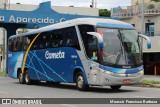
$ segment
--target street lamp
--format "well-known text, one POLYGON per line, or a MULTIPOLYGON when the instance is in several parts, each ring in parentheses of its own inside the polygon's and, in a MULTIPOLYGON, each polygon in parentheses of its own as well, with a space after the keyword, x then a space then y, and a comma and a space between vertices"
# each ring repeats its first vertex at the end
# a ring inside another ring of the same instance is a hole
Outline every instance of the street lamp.
MULTIPOLYGON (((141 33, 143 36, 144 32, 144 0, 142 2, 142 10, 141 15, 142 13, 141 24, 141 33)), ((142 50, 142 54, 143 52, 143 38, 141 38, 142 50)), ((143 57, 143 54, 142 55, 143 57)))

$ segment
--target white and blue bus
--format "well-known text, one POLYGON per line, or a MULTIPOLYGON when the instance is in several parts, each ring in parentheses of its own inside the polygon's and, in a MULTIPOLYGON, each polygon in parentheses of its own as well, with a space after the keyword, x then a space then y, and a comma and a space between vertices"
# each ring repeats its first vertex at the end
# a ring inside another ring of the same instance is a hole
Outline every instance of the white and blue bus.
POLYGON ((76 87, 80 90, 86 90, 90 86, 109 86, 113 89, 119 89, 122 85, 129 84, 135 84, 139 83, 142 79, 144 74, 143 68, 142 51, 142 45, 141 41, 143 37, 147 41, 149 49, 151 46, 149 38, 144 35, 137 34, 137 33, 132 25, 117 20, 94 18, 79 18, 72 20, 63 22, 55 24, 22 34, 14 35, 9 38, 8 45, 9 49, 8 56, 8 75, 14 78, 18 78, 20 83, 32 84, 35 81, 42 81, 51 82, 57 84, 61 82, 68 83, 76 83, 76 87))

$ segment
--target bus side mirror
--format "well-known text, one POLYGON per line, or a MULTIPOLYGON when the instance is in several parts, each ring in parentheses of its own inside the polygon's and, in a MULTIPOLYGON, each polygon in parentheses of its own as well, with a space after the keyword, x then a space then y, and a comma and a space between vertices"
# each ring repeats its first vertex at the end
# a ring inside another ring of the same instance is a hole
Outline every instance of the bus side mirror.
POLYGON ((151 43, 150 38, 145 35, 139 34, 138 35, 138 36, 144 38, 147 42, 147 48, 150 49, 151 47, 151 43))
POLYGON ((102 35, 98 34, 100 33, 94 32, 87 32, 87 34, 95 36, 98 40, 98 44, 100 48, 103 48, 103 39, 102 35))

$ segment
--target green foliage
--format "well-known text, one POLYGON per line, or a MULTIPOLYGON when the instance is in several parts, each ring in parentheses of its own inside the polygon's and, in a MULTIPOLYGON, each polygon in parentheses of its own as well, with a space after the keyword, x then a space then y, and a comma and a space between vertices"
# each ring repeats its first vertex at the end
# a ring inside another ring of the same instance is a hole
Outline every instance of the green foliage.
POLYGON ((143 80, 142 83, 145 84, 160 84, 160 81, 150 80, 143 80))
POLYGON ((148 9, 154 9, 155 8, 154 4, 149 4, 148 7, 148 9))
POLYGON ((99 9, 99 16, 101 16, 110 17, 111 15, 111 11, 106 9, 99 9))
POLYGON ((160 2, 160 0, 150 0, 156 2, 160 2))
POLYGON ((5 72, 1 70, 0 71, 0 76, 5 76, 6 72, 5 72))

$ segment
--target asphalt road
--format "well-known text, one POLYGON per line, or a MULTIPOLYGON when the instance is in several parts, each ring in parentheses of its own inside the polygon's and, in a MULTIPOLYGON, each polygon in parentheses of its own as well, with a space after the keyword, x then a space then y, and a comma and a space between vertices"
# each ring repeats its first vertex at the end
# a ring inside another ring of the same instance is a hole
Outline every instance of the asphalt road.
MULTIPOLYGON (((88 91, 84 92, 78 91, 75 86, 74 84, 61 84, 58 86, 49 85, 44 82, 33 85, 31 85, 19 84, 18 80, 7 77, 0 77, 0 98, 160 98, 160 89, 156 88, 144 88, 138 87, 124 86, 118 91, 114 91, 109 88, 111 87, 91 87, 88 91)), ((98 107, 98 106, 102 107, 106 107, 106 105, 102 104, 100 105, 90 104, 86 105, 74 104, 56 104, 54 105, 38 105, 37 107, 98 107)), ((122 107, 126 106, 135 107, 135 105, 114 104, 113 104, 108 105, 107 106, 118 107, 122 107)), ((12 107, 8 105, 7 105, 0 105, 0 107, 12 107)), ((13 105, 11 106, 14 107, 20 107, 23 105, 13 105)), ((148 104, 148 106, 146 103, 145 107, 149 107, 152 105, 148 104)), ((29 107, 36 107, 35 105, 29 105, 29 107)), ((24 107, 28 107, 28 105, 24 105, 22 106, 24 107)), ((160 105, 153 105, 158 107, 160 105)), ((140 105, 143 106, 145 105, 140 105)))

